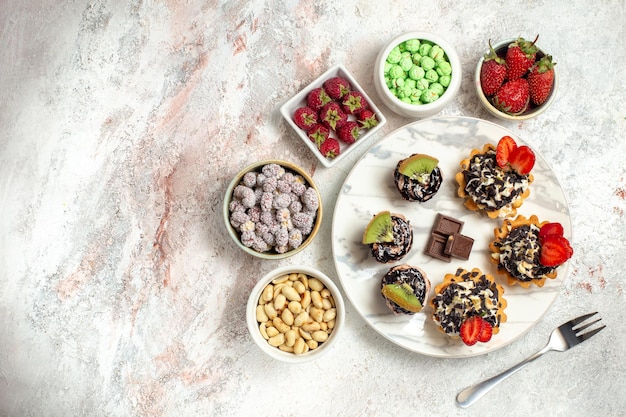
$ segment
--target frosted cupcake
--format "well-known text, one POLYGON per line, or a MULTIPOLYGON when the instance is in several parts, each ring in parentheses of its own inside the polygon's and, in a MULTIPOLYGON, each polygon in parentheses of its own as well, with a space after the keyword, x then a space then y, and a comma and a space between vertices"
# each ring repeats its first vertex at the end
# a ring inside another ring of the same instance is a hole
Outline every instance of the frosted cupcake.
POLYGON ((400 160, 397 164, 394 171, 394 182, 400 194, 404 200, 411 201, 424 202, 432 198, 438 192, 443 180, 441 169, 437 166, 438 160, 426 154, 414 154, 407 158, 400 160))
POLYGON ((473 149, 469 157, 460 162, 461 171, 456 174, 455 178, 458 184, 458 196, 465 199, 464 204, 468 209, 485 213, 491 218, 515 216, 519 208, 530 193, 530 185, 535 179, 530 172, 534 166, 535 160, 534 152, 527 146, 518 146, 510 136, 503 136, 496 146, 489 143, 485 144, 482 150, 473 149))
POLYGON ((381 293, 387 305, 396 315, 405 314, 411 315, 420 312, 425 304, 429 293, 431 284, 424 271, 419 268, 407 264, 403 264, 392 267, 383 277, 381 281, 381 293))
POLYGON ((563 237, 563 227, 560 223, 539 222, 538 217, 533 215, 529 218, 519 215, 514 219, 504 219, 501 227, 494 230, 494 239, 489 245, 492 263, 497 264, 497 273, 505 276, 509 285, 519 285, 524 288, 528 288, 533 284, 542 288, 547 279, 553 279, 557 277, 557 268, 569 259, 572 255, 573 251, 568 240, 563 237))
POLYGON ((390 263, 400 260, 411 250, 413 241, 413 232, 409 221, 401 214, 384 211, 376 214, 369 222, 363 234, 362 243, 369 246, 371 254, 377 262, 384 263, 390 263))
POLYGON ((435 287, 434 296, 430 299, 429 303, 433 310, 432 319, 442 332, 453 338, 460 338, 461 327, 465 321, 474 316, 479 316, 491 325, 493 334, 497 334, 501 325, 508 318, 504 312, 508 302, 503 298, 504 288, 496 282, 491 275, 483 274, 479 269, 475 268, 470 271, 460 268, 454 274, 446 274, 443 282, 435 287))

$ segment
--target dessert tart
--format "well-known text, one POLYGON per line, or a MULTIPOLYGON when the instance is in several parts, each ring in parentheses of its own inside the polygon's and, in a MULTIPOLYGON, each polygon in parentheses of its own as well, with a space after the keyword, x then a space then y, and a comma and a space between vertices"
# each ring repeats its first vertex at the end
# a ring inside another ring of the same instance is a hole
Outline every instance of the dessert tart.
POLYGON ((371 220, 367 226, 363 235, 362 243, 368 245, 371 253, 375 260, 381 263, 390 263, 400 260, 411 250, 413 242, 413 231, 409 222, 402 214, 383 211, 376 214, 371 220))
POLYGON ((557 268, 570 258, 573 252, 568 240, 563 237, 563 227, 558 223, 540 222, 535 214, 527 218, 520 214, 514 219, 504 219, 501 227, 494 230, 494 240, 488 245, 491 252, 490 261, 497 265, 497 273, 506 276, 507 285, 519 285, 524 288, 528 288, 533 284, 539 287, 543 287, 547 279, 554 279, 557 275, 557 268))
POLYGON ((431 284, 424 271, 419 268, 406 264, 402 264, 393 267, 384 275, 381 281, 381 293, 387 305, 395 315, 406 314, 411 315, 420 312, 426 303, 431 284))
POLYGON ((411 201, 424 202, 430 200, 438 191, 443 181, 442 173, 438 165, 438 160, 428 155, 416 153, 398 162, 394 170, 394 182, 400 194, 404 200, 411 201))
POLYGON ((460 268, 453 274, 446 274, 442 283, 435 287, 434 296, 430 298, 429 303, 433 310, 432 319, 439 329, 452 338, 460 338, 461 327, 465 321, 474 316, 480 317, 491 325, 493 334, 497 334, 500 329, 500 325, 506 321, 507 317, 504 311, 507 305, 507 300, 503 297, 504 289, 491 275, 482 273, 477 267, 470 271, 460 268))
POLYGON ((455 178, 458 184, 458 196, 465 199, 465 206, 471 210, 483 212, 491 218, 512 217, 517 214, 517 210, 530 193, 530 185, 535 179, 530 172, 536 160, 533 151, 527 146, 518 146, 510 136, 503 136, 496 147, 490 143, 485 144, 482 150, 472 149, 469 158, 462 160, 460 164, 461 171, 456 174, 455 178))

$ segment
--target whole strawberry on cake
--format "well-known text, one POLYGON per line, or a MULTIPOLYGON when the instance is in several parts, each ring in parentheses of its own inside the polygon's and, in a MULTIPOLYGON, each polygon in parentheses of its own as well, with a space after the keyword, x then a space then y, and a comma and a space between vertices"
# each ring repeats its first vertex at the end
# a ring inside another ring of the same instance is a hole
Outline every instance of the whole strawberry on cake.
POLYGON ((524 288, 528 288, 533 284, 542 288, 547 279, 556 279, 558 267, 565 263, 574 253, 569 241, 564 236, 563 226, 557 222, 539 221, 537 216, 533 215, 528 218, 520 215, 513 219, 504 219, 501 227, 494 230, 494 239, 489 246, 491 253, 491 261, 497 265, 497 273, 506 276, 508 285, 519 285, 524 288))
POLYGON ((460 162, 461 171, 456 174, 455 178, 459 186, 457 192, 458 196, 465 199, 465 206, 470 210, 482 212, 492 218, 515 216, 519 207, 523 204, 524 199, 530 195, 530 185, 534 179, 531 171, 535 163, 535 154, 527 145, 518 146, 514 139, 509 136, 503 136, 495 147, 492 143, 485 144, 482 150, 473 149, 468 158, 460 162))

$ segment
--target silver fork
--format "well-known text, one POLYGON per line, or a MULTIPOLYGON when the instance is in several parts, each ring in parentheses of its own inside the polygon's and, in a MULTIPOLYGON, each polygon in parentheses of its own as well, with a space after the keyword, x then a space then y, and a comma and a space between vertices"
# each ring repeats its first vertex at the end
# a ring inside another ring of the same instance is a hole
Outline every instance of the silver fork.
POLYGON ((550 351, 556 351, 563 352, 575 346, 588 339, 606 327, 604 325, 583 333, 583 331, 602 319, 598 318, 588 323, 582 324, 588 319, 598 313, 596 312, 580 316, 569 321, 554 329, 550 336, 549 341, 544 348, 516 365, 501 373, 461 391, 456 398, 457 404, 461 407, 465 408, 470 406, 485 395, 494 387, 505 379, 544 354, 550 351))

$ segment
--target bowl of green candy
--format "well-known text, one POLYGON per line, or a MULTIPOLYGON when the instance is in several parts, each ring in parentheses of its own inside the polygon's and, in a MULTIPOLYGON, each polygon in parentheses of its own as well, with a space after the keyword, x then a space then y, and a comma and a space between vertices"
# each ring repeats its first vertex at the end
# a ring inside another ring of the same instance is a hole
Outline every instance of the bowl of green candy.
POLYGON ((412 118, 423 118, 431 116, 439 112, 451 102, 459 91, 462 77, 461 63, 455 48, 444 39, 434 34, 420 31, 413 31, 401 34, 387 43, 378 54, 375 65, 374 83, 376 90, 384 104, 396 113, 402 116, 412 118))

